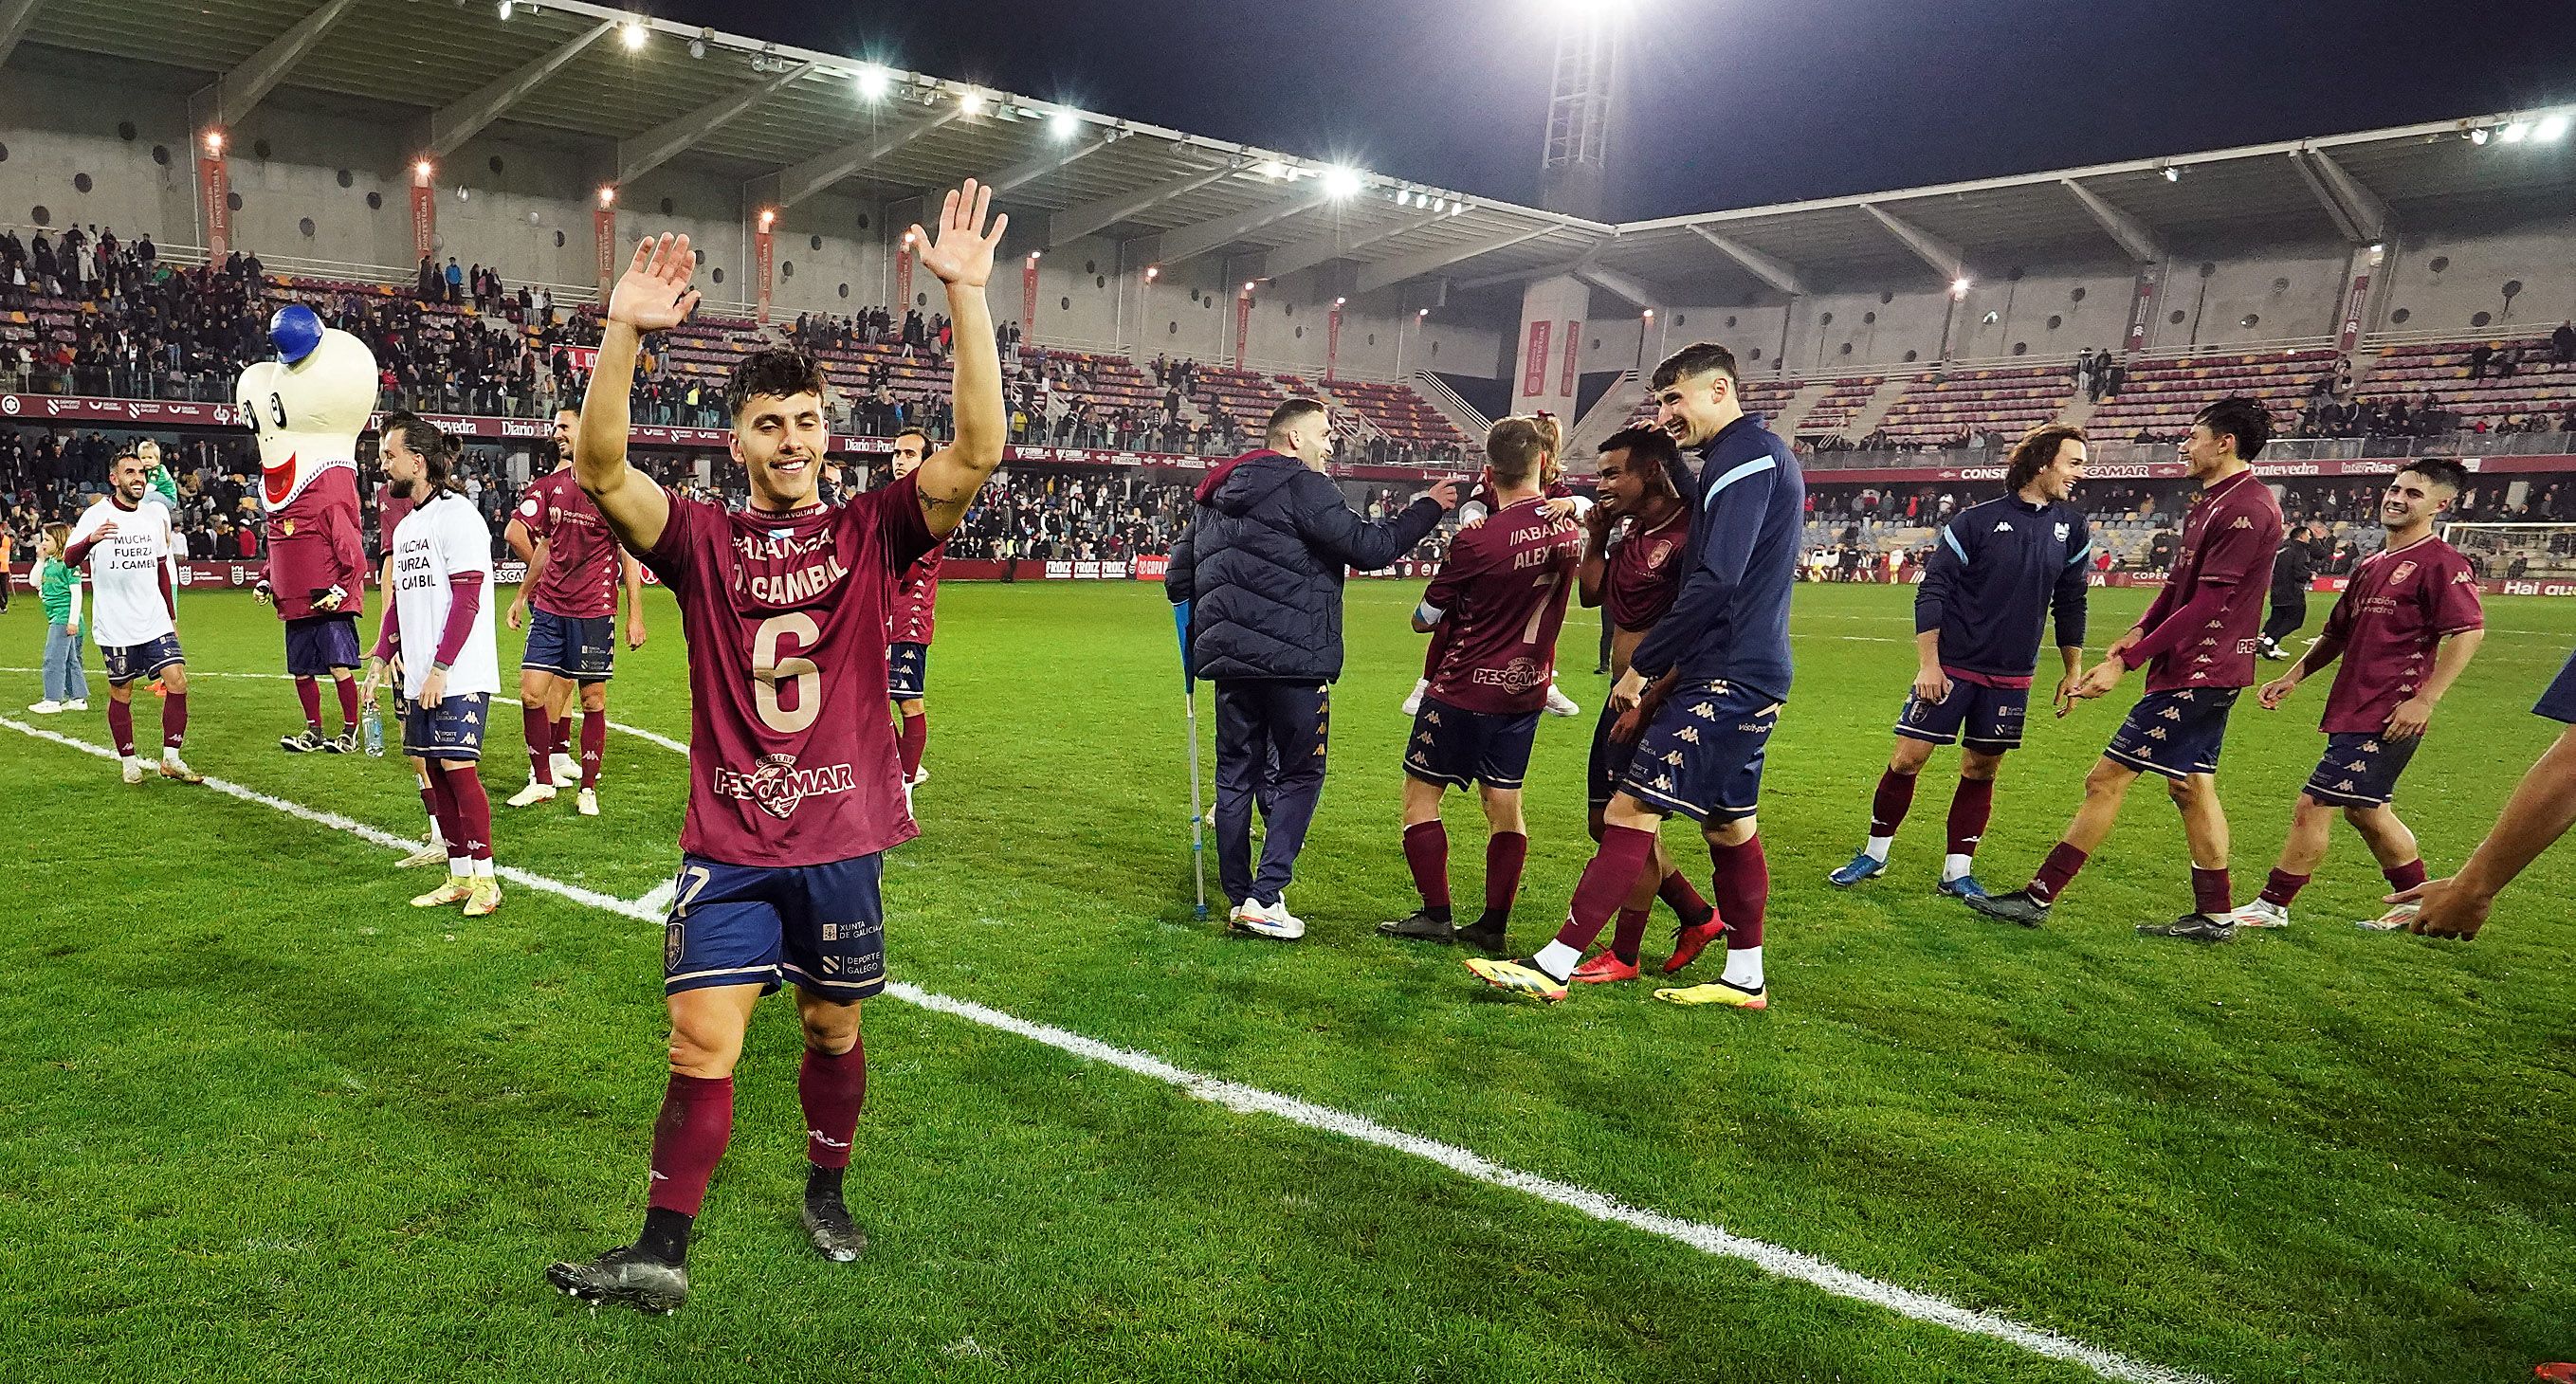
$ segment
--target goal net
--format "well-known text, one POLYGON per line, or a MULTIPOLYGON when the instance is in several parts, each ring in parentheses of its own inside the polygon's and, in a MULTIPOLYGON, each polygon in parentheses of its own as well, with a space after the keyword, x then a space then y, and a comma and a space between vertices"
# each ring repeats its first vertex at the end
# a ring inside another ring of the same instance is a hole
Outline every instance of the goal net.
POLYGON ((2480 575, 2489 579, 2560 577, 2576 576, 2576 524, 2540 523, 2461 523, 2441 525, 2441 538, 2471 559, 2480 575))

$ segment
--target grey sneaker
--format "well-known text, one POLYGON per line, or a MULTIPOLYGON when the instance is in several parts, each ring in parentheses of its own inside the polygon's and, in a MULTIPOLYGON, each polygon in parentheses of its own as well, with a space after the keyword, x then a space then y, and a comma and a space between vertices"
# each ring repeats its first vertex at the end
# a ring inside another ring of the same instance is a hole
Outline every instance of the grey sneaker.
POLYGON ((867 1248, 866 1234, 855 1223, 843 1202, 839 1198, 821 1199, 808 1197, 802 1205, 802 1222, 813 1246, 825 1259, 838 1263, 854 1262, 867 1248))
POLYGON ((1418 910, 1405 918, 1380 923, 1376 928, 1380 936, 1445 943, 1454 940, 1456 930, 1452 922, 1433 918, 1426 911, 1418 910))
POLYGON ((632 1245, 611 1250, 586 1263, 556 1262, 545 1271, 546 1281, 560 1291, 594 1305, 623 1303, 649 1314, 667 1314, 683 1305, 689 1293, 685 1266, 651 1258, 632 1245))
POLYGON ((1962 896, 1964 902, 1974 911, 1996 919, 2034 928, 2039 927, 2044 921, 2052 905, 2039 901, 2026 889, 1999 895, 1962 896))
POLYGON ((299 754, 323 751, 330 744, 329 739, 310 727, 296 734, 280 737, 280 748, 286 752, 299 754))
POLYGON ((2195 912, 2189 912, 2178 916, 2172 923, 2158 925, 2141 925, 2136 929, 2139 935, 2170 938, 2206 943, 2218 943, 2233 940, 2238 927, 2226 918, 2195 912))

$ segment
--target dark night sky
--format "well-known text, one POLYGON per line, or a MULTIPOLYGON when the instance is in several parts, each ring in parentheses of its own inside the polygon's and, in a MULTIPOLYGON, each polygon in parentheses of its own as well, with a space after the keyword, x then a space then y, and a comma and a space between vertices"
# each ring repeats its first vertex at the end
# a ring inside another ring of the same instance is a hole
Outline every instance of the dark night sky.
MULTIPOLYGON (((1622 78, 1611 218, 1628 219, 1869 191, 2384 126, 2576 100, 2576 0, 1628 0, 1636 14, 1622 78)), ((1228 140, 1253 143, 1506 200, 1532 202, 1552 47, 1545 0, 962 0, 900 7, 835 0, 648 0, 661 17, 849 54, 1228 140)))

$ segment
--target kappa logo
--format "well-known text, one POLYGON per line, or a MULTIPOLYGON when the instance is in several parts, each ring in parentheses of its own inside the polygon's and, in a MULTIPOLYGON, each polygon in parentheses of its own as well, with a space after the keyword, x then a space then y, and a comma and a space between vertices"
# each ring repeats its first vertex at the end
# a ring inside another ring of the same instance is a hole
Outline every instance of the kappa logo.
POLYGON ((2367 760, 2357 760, 2346 766, 2348 771, 2356 773, 2367 772, 2371 766, 2367 760))
POLYGON ((2231 523, 2230 529, 2250 529, 2254 527, 2250 518, 2246 516, 2240 516, 2231 523))
POLYGON ((1422 719, 1427 725, 1436 726, 1441 724, 1440 716, 1438 710, 1425 710, 1422 714, 1422 719))
POLYGON ((1684 763, 1684 756, 1678 751, 1667 752, 1662 761, 1670 766, 1679 767, 1684 763))
POLYGON ((2182 719, 2180 710, 2175 707, 2168 706, 2158 713, 2163 719, 2175 721, 2182 719))
POLYGON ((2355 781, 2350 779, 2344 779, 2336 785, 2335 791, 2348 793, 2355 791, 2356 787, 2355 781))
POLYGON ((2154 726, 2148 728, 2146 732, 2147 739, 2162 740, 2168 738, 2168 733, 2166 727, 2154 726))
POLYGON ((1429 731, 1425 730, 1415 736, 1416 744, 1428 745, 1433 743, 1434 738, 1429 731))
POLYGON ((1672 781, 1669 775, 1658 775, 1654 781, 1654 786, 1659 790, 1670 791, 1672 787, 1672 781))
POLYGON ((1703 702, 1694 706, 1691 714, 1702 719, 1714 719, 1715 715, 1713 703, 1703 702))
POLYGON ((1997 523, 1994 532, 1999 533, 2010 532, 2014 531, 2012 526, 2009 521, 2002 521, 1997 523))
POLYGON ((1701 740, 1697 727, 1689 726, 1683 726, 1676 733, 1676 738, 1688 743, 1697 744, 1701 740))

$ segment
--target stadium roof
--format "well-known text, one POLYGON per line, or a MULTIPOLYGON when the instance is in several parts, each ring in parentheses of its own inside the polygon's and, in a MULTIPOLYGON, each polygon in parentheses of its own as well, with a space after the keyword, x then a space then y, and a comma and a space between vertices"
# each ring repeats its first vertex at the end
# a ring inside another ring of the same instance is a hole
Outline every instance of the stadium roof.
POLYGON ((577 0, 445 5, 415 0, 0 0, 0 60, 20 41, 205 75, 191 112, 198 126, 231 126, 278 87, 410 112, 417 149, 442 156, 496 123, 574 138, 599 151, 601 178, 629 182, 679 156, 731 166, 766 205, 789 206, 828 187, 894 201, 978 172, 1003 186, 1002 203, 1039 247, 1089 234, 1142 240, 1140 264, 1225 254, 1258 278, 1346 260, 1349 291, 1365 293, 1437 274, 1470 291, 1566 270, 1640 306, 1883 280, 1890 272, 1973 278, 2030 259, 2164 259, 2170 247, 2272 240, 2379 240, 2424 220, 2559 211, 2576 202, 2576 162, 2564 112, 2523 112, 1906 190, 1612 225, 1414 184, 922 74, 876 68, 863 59, 685 26, 577 0))

